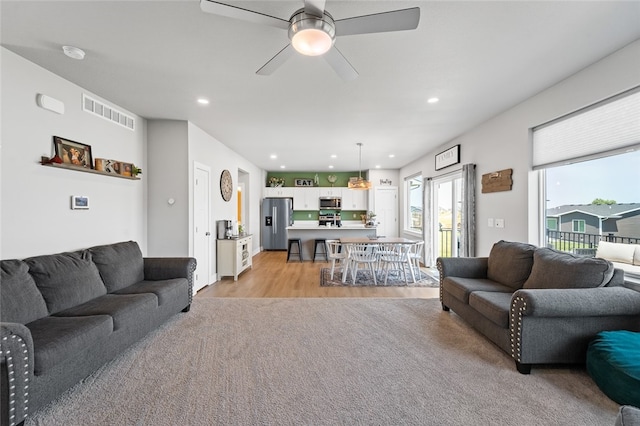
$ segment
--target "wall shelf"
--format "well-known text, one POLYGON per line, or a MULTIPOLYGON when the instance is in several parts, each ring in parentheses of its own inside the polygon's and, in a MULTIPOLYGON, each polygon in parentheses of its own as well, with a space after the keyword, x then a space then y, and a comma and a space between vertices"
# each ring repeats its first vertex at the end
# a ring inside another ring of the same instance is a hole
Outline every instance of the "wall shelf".
POLYGON ((140 180, 140 177, 125 176, 117 174, 91 169, 71 165, 69 164, 50 163, 46 164, 42 164, 43 166, 56 168, 60 169, 64 169, 81 172, 96 174, 118 178, 126 179, 131 180, 140 180))

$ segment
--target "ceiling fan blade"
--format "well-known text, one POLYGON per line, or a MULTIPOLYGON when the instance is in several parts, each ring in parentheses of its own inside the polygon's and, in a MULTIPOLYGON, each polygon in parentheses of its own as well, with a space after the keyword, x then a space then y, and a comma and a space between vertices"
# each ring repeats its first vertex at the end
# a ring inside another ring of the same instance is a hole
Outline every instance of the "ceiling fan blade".
POLYGON ((256 72, 256 74, 261 75, 269 75, 271 74, 291 57, 294 51, 294 50, 291 44, 289 44, 281 50, 256 72))
POLYGON ((345 81, 352 81, 358 77, 358 73, 348 61, 342 54, 334 45, 330 50, 323 55, 324 58, 339 76, 345 81))
POLYGON ((235 6, 229 5, 215 1, 209 0, 200 0, 200 4, 202 11, 222 16, 228 17, 253 23, 275 27, 288 30, 289 25, 289 21, 268 15, 235 6))
POLYGON ((306 13, 318 17, 323 17, 325 8, 326 0, 304 0, 305 7, 304 8, 306 13))
POLYGON ((386 12, 343 19, 335 21, 336 32, 336 36, 340 36, 361 34, 409 30, 417 28, 420 18, 420 8, 415 7, 413 8, 405 9, 386 12))

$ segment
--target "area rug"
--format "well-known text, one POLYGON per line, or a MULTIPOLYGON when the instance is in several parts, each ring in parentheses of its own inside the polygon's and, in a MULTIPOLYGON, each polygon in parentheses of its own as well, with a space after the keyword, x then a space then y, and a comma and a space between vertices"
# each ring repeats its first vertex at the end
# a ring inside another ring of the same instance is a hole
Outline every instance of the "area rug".
POLYGON ((333 279, 331 279, 331 268, 322 268, 320 274, 320 286, 346 286, 355 287, 370 286, 372 287, 377 286, 381 287, 388 286, 423 287, 439 287, 438 281, 423 271, 416 275, 416 282, 413 283, 411 277, 408 278, 408 283, 406 283, 403 275, 398 271, 389 271, 389 276, 385 285, 385 274, 381 272, 376 275, 377 284, 374 282, 371 271, 363 269, 359 270, 357 276, 355 284, 352 281, 351 275, 349 272, 346 282, 342 284, 342 270, 335 268, 333 279))
POLYGON ((442 312, 438 299, 354 298, 306 298, 279 299, 195 298, 190 312, 180 314, 28 419, 26 425, 168 425, 522 425, 613 425, 618 405, 605 397, 582 368, 533 368, 531 375, 519 375, 511 358, 477 333, 452 312, 442 312))

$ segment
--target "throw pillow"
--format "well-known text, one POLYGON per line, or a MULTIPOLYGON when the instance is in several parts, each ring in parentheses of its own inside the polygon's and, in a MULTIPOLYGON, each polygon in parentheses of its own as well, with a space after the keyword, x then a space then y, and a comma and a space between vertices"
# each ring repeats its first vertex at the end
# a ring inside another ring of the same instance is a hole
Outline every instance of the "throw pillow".
POLYGON ((634 256, 635 246, 630 244, 613 243, 604 241, 599 241, 595 257, 602 258, 614 262, 633 264, 634 260, 634 256))
POLYGON ((93 256, 93 260, 97 266, 101 276, 109 293, 125 288, 144 280, 144 263, 141 251, 137 243, 133 241, 129 241, 106 245, 93 247, 89 249, 93 256))
POLYGON ((42 295, 51 314, 76 306, 95 298, 106 294, 106 289, 100 277, 97 267, 92 261, 90 252, 85 250, 77 252, 64 253, 34 257, 23 260, 29 267, 29 271, 42 295))
POLYGON ((612 263, 604 259, 575 256, 569 253, 557 251, 549 248, 540 248, 535 251, 532 271, 523 288, 527 289, 544 288, 590 288, 604 286, 611 280, 614 270, 612 263))
POLYGON ((3 260, 0 264, 1 271, 0 282, 0 321, 5 322, 13 322, 23 324, 27 324, 40 318, 48 316, 48 310, 42 295, 38 289, 32 277, 28 274, 29 268, 26 263, 19 260, 3 260))
POLYGON ((516 242, 510 242, 502 240, 493 245, 488 260, 487 278, 514 289, 520 289, 530 275, 533 264, 533 256, 536 246, 524 243, 516 242))

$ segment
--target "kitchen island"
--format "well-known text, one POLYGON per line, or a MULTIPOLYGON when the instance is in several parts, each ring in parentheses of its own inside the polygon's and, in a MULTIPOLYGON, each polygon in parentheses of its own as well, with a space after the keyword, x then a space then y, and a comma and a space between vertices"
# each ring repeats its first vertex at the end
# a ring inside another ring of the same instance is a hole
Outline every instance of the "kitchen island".
MULTIPOLYGON (((376 236, 376 228, 369 228, 360 223, 349 224, 348 222, 344 224, 340 227, 336 226, 319 226, 317 222, 310 222, 309 224, 297 223, 286 228, 287 230, 288 238, 300 238, 302 243, 302 253, 304 261, 312 261, 313 257, 314 245, 315 239, 333 239, 363 237, 376 236)), ((324 261, 324 255, 317 255, 317 261, 324 261)))

